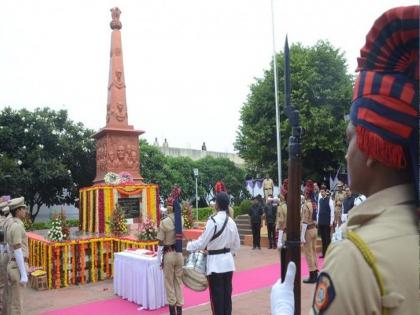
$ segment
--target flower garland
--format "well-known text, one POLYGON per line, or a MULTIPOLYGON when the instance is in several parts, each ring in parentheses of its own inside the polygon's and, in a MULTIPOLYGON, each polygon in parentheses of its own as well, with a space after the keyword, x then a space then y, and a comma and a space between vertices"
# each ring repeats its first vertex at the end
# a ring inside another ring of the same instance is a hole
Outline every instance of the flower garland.
POLYGON ((64 287, 67 287, 68 285, 68 246, 65 246, 64 248, 63 267, 64 279, 63 283, 64 287))
POLYGON ((91 254, 90 258, 91 268, 91 282, 95 283, 96 282, 95 275, 95 260, 96 262, 95 255, 95 242, 91 242, 90 244, 91 248, 91 254))
POLYGON ((92 282, 111 278, 113 273, 113 266, 114 252, 122 251, 126 248, 145 248, 156 251, 158 242, 156 241, 139 241, 127 238, 120 238, 108 237, 66 241, 55 243, 36 240, 29 237, 30 265, 41 264, 47 272, 48 282, 48 288, 54 288, 67 287, 68 285, 73 284, 92 282), (88 260, 90 262, 89 269, 89 278, 86 274, 86 264, 88 260), (90 256, 88 253, 87 249, 90 249, 90 256))
POLYGON ((118 185, 119 184, 121 180, 119 175, 113 172, 108 172, 104 177, 105 184, 116 185, 118 185))
POLYGON ((104 271, 103 273, 104 267, 103 254, 104 250, 103 245, 103 240, 101 240, 100 243, 99 252, 100 266, 99 271, 98 280, 103 280, 104 278, 104 271))
POLYGON ((48 286, 50 290, 52 287, 52 267, 53 269, 52 260, 52 246, 49 246, 48 249, 48 286))
POLYGON ((57 245, 55 248, 55 265, 56 269, 55 286, 56 288, 60 288, 61 286, 61 280, 60 259, 60 249, 57 245))
POLYGON ((128 172, 121 172, 117 175, 119 175, 120 181, 121 184, 125 185, 129 184, 133 184, 134 182, 133 176, 128 172))
POLYGON ((72 250, 72 284, 76 284, 76 280, 77 276, 76 271, 76 246, 71 246, 72 250))
POLYGON ((85 282, 85 254, 84 243, 81 243, 79 247, 80 257, 80 281, 83 285, 85 282))

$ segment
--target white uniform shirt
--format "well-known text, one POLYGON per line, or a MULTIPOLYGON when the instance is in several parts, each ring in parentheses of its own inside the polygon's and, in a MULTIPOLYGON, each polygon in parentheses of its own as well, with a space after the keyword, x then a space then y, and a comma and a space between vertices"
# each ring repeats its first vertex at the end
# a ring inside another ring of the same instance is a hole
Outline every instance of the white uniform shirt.
POLYGON ((223 273, 233 271, 235 271, 235 266, 233 256, 232 254, 240 248, 240 240, 236 224, 233 220, 229 217, 225 228, 221 235, 214 240, 210 241, 214 234, 215 228, 214 230, 215 225, 214 220, 216 223, 216 233, 221 230, 225 221, 227 215, 225 211, 218 211, 216 215, 213 216, 214 222, 211 217, 208 220, 204 231, 200 237, 197 240, 189 242, 186 249, 191 252, 199 250, 203 250, 207 247, 208 250, 217 250, 225 248, 229 248, 230 252, 222 254, 212 255, 207 255, 207 275, 214 273, 223 273))

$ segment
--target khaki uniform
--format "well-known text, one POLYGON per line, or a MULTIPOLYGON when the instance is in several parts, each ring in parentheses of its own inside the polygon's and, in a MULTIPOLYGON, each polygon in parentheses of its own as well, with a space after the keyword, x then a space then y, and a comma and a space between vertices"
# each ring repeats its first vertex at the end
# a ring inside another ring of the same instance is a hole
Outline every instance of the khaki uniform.
POLYGON ((285 202, 281 202, 277 208, 276 225, 276 229, 279 230, 285 230, 287 221, 287 205, 285 202))
POLYGON ((313 271, 317 270, 316 246, 317 230, 315 223, 312 218, 313 210, 312 201, 306 200, 302 207, 302 223, 307 224, 307 228, 305 232, 305 242, 303 245, 304 254, 307 262, 309 271, 313 271))
MULTIPOLYGON (((7 249, 5 241, 2 244, 0 241, 0 314, 4 313, 3 312, 3 309, 5 309, 5 304, 6 300, 4 297, 5 293, 5 289, 7 281, 7 270, 8 256, 7 249)), ((0 216, 0 231, 1 229, 4 233, 4 225, 6 220, 6 216, 0 216)))
POLYGON ((158 229, 157 239, 161 241, 164 247, 169 249, 164 250, 164 264, 163 268, 168 305, 173 305, 182 306, 184 303, 184 299, 181 287, 183 270, 183 257, 182 253, 177 253, 174 248, 169 247, 175 244, 176 240, 175 223, 175 218, 174 213, 170 213, 167 217, 160 222, 159 231, 158 229))
POLYGON ((342 203, 346 196, 346 194, 344 190, 340 191, 337 191, 334 196, 334 210, 335 208, 334 217, 334 226, 337 227, 342 224, 341 223, 342 205, 342 203))
MULTIPOLYGON (((5 303, 9 300, 8 295, 9 290, 8 285, 7 266, 9 261, 10 255, 7 251, 5 251, 7 243, 7 237, 5 234, 5 239, 4 250, 2 255, 0 255, 0 300, 2 303, 1 315, 8 315, 8 309, 5 303)), ((0 223, 0 228, 5 232, 13 221, 13 217, 10 213, 8 216, 3 219, 0 223)), ((8 249, 9 251, 12 249, 8 249)))
POLYGON ((262 185, 263 187, 264 197, 266 201, 269 195, 273 195, 274 182, 273 181, 270 177, 269 179, 264 179, 262 185))
POLYGON ((363 203, 352 210, 347 221, 335 234, 326 256, 324 267, 318 279, 314 300, 312 314, 324 306, 324 314, 382 314, 382 307, 387 308, 389 315, 420 314, 420 308, 418 298, 418 258, 419 252, 417 231, 415 218, 414 193, 409 185, 400 185, 385 189, 371 196, 363 203), (380 287, 372 268, 351 239, 353 232, 361 238, 375 258, 374 264, 383 283, 384 294, 381 298, 380 287), (329 293, 326 298, 325 292, 329 293))
POLYGON ((14 259, 13 249, 15 245, 21 245, 23 255, 27 271, 28 267, 27 263, 29 254, 28 249, 28 240, 23 222, 18 218, 15 217, 11 219, 10 223, 7 227, 6 236, 7 242, 11 253, 9 262, 7 266, 8 286, 8 291, 7 300, 10 301, 9 310, 9 315, 20 315, 24 314, 23 307, 23 293, 22 286, 20 283, 20 274, 17 263, 14 259))

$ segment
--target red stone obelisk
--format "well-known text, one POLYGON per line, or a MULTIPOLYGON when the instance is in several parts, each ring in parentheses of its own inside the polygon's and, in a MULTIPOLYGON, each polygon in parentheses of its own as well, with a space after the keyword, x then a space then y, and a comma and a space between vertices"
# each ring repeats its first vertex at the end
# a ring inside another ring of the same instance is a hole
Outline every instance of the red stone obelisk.
POLYGON ((110 62, 108 92, 106 126, 93 136, 96 141, 96 176, 93 183, 98 184, 104 182, 104 176, 109 172, 119 173, 122 172, 127 172, 132 175, 136 183, 141 182, 142 178, 140 172, 140 152, 138 136, 144 133, 144 131, 138 130, 134 130, 134 126, 128 125, 128 119, 126 99, 126 90, 123 63, 121 32, 122 25, 119 19, 121 12, 117 7, 111 9, 112 16, 112 20, 110 24, 112 30, 111 39, 110 62))

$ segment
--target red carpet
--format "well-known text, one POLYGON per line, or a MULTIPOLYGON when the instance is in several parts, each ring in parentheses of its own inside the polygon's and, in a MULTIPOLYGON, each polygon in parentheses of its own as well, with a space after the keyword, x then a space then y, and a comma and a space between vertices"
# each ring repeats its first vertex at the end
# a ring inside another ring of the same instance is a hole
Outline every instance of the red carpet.
MULTIPOLYGON (((168 314, 168 308, 164 307, 160 309, 152 311, 146 310, 139 310, 139 306, 117 297, 112 299, 108 300, 74 306, 69 308, 42 313, 41 315, 93 315, 97 314, 106 315, 123 314, 128 315, 157 314, 155 315, 168 314)), ((279 264, 275 264, 234 273, 233 278, 233 296, 272 286, 280 275, 280 269, 279 264)), ((196 292, 184 287, 184 298, 185 302, 184 309, 188 308, 209 302, 209 295, 208 290, 201 292, 196 292)), ((302 270, 302 276, 305 277, 308 273, 306 261, 302 258, 301 266, 302 270)), ((321 269, 323 260, 319 260, 318 265, 321 269)))

